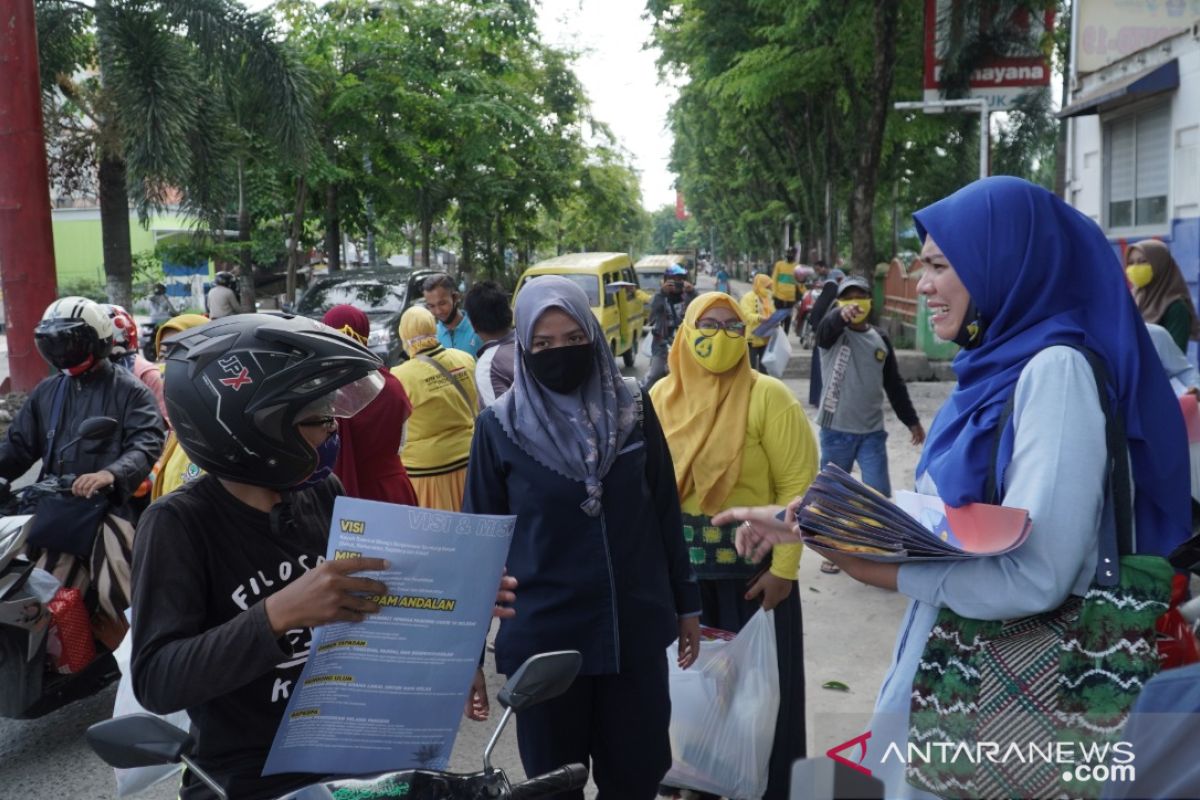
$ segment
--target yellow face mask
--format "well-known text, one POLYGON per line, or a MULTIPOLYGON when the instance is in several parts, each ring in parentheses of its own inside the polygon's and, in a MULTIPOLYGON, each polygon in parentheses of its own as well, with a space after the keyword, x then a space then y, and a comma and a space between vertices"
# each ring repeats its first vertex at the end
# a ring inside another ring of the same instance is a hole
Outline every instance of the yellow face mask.
POLYGON ((858 324, 866 321, 870 313, 872 306, 872 300, 862 298, 860 299, 840 299, 836 301, 839 307, 854 306, 859 309, 851 321, 852 324, 858 324))
POLYGON ((687 349, 696 362, 711 373, 718 374, 723 373, 735 367, 749 353, 746 337, 731 337, 719 330, 714 336, 704 336, 697 329, 684 325, 679 334, 686 337, 687 349))
POLYGON ((1127 266, 1125 272, 1130 283, 1137 289, 1145 287, 1152 281, 1153 273, 1152 265, 1148 263, 1136 263, 1127 266))

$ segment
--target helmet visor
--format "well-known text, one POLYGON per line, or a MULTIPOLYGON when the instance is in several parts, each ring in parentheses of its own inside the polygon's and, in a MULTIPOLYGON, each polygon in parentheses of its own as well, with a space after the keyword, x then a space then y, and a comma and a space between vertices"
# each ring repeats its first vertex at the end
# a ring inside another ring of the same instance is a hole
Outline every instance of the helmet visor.
POLYGON ((299 420, 320 417, 351 418, 372 402, 384 388, 384 378, 380 372, 375 371, 363 377, 315 400, 303 408, 295 418, 299 420))
POLYGON ((94 329, 81 319, 59 319, 40 322, 35 331, 35 343, 43 358, 57 369, 66 370, 80 366, 95 353, 98 337, 94 329))

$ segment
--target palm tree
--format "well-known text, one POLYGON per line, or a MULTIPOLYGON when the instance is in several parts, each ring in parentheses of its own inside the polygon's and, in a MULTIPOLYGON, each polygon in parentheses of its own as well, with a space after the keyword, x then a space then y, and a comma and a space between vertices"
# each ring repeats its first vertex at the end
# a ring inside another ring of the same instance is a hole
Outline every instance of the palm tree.
POLYGON ((244 205, 239 183, 251 141, 265 141, 285 160, 304 162, 311 142, 310 95, 306 73, 276 37, 272 20, 264 14, 252 14, 233 0, 96 0, 90 5, 74 0, 37 0, 44 95, 53 110, 46 116, 59 124, 48 134, 52 155, 88 153, 97 171, 107 293, 112 302, 128 305, 131 299, 131 252, 128 217, 132 197, 144 223, 150 212, 176 202, 211 229, 224 230, 227 213, 236 207, 241 217, 244 205), (54 31, 72 34, 75 45, 65 47, 54 31), (81 136, 91 147, 69 146, 81 136))

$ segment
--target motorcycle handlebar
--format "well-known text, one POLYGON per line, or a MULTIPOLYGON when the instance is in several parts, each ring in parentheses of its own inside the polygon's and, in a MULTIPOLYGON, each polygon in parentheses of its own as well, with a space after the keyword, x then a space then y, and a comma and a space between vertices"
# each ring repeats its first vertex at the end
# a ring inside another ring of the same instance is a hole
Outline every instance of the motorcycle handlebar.
POLYGON ((546 774, 529 779, 512 787, 510 796, 511 800, 534 800, 560 792, 580 789, 586 786, 589 776, 589 770, 581 764, 569 764, 546 774))

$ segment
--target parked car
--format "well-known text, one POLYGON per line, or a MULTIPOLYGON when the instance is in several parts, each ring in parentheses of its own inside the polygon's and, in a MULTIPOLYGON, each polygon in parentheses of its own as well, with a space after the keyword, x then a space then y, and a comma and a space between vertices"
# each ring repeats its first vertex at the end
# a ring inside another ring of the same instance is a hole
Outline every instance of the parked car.
POLYGON ((400 317, 410 306, 424 304, 421 285, 426 277, 436 272, 428 269, 389 268, 368 270, 362 269, 342 270, 315 277, 291 310, 296 314, 319 320, 335 305, 350 304, 366 312, 372 326, 367 346, 390 367, 404 361, 406 357, 400 342, 398 328, 400 317))

